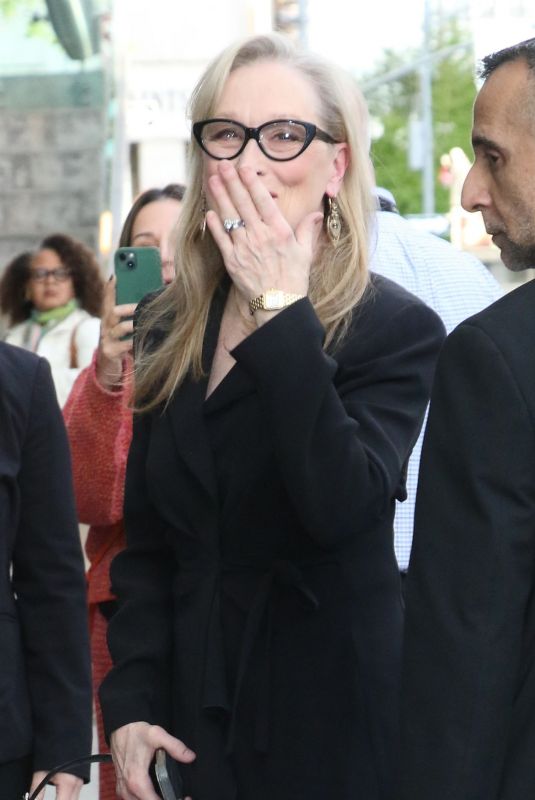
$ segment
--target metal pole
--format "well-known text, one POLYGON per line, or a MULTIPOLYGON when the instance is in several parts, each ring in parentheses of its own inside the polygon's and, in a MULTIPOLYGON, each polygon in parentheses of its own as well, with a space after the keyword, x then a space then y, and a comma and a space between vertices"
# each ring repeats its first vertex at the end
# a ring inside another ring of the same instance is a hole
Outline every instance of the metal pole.
POLYGON ((423 36, 423 46, 424 58, 421 63, 420 71, 422 113, 422 144, 423 158, 422 181, 422 209, 424 213, 431 214, 435 213, 434 172, 433 129, 432 104, 432 62, 429 57, 431 42, 431 17, 430 0, 425 0, 424 11, 423 36))
POLYGON ((298 9, 299 7, 299 40, 302 47, 306 49, 308 45, 308 0, 299 0, 298 9))

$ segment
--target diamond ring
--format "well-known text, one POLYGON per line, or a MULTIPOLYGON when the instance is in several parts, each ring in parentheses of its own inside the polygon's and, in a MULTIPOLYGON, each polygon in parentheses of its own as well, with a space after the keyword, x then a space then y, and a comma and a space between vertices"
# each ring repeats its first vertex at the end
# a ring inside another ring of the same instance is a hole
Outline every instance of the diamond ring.
POLYGON ((245 227, 245 223, 243 219, 239 218, 235 219, 226 218, 223 222, 223 226, 226 232, 230 234, 233 231, 241 227, 245 227))

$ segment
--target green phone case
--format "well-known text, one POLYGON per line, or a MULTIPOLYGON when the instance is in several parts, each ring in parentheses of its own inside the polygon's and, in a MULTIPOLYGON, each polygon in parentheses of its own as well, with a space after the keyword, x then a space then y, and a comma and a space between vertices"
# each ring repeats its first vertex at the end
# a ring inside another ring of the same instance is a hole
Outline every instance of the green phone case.
POLYGON ((162 271, 160 253, 157 247, 121 247, 114 254, 114 266, 116 277, 116 301, 118 305, 130 303, 137 303, 146 295, 159 289, 162 285, 162 271))

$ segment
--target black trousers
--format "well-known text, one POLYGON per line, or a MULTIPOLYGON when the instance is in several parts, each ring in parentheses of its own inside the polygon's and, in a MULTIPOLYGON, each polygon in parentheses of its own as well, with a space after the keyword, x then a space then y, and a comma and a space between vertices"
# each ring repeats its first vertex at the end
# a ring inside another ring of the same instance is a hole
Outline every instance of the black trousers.
POLYGON ((0 796, 6 800, 21 800, 26 792, 29 792, 32 775, 32 759, 30 755, 26 757, 12 761, 0 764, 0 796))

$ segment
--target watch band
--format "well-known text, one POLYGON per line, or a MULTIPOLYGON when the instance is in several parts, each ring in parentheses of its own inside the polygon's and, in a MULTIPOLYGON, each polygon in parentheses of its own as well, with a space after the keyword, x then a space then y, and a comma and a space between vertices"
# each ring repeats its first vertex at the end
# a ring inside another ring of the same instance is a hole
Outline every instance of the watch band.
POLYGON ((269 311, 280 310, 305 297, 303 294, 290 293, 286 293, 281 290, 270 289, 249 302, 250 315, 254 315, 255 311, 260 310, 267 310, 269 311))

